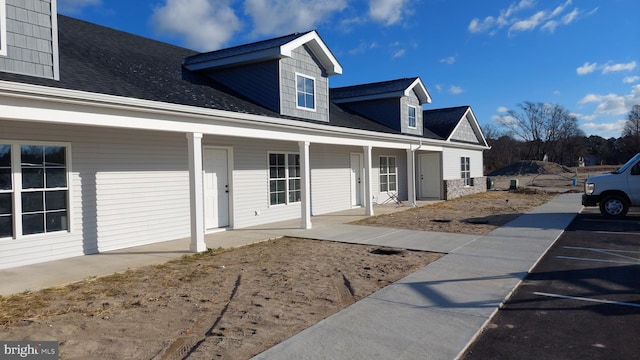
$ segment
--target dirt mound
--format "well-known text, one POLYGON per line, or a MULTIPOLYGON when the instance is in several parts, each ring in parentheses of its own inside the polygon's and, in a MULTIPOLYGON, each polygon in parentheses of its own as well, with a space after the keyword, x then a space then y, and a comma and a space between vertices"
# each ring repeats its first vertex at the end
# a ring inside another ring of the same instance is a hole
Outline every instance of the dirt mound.
POLYGON ((513 163, 507 166, 489 173, 487 176, 512 176, 519 175, 542 174, 549 174, 572 173, 572 170, 565 166, 553 162, 535 161, 518 161, 520 162, 513 163))

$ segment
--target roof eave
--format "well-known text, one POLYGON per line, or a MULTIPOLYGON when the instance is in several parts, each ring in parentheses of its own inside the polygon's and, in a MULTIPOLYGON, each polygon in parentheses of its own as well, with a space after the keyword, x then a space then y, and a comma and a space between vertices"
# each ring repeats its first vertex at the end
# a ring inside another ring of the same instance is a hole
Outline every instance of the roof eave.
POLYGON ((285 44, 280 47, 280 55, 288 57, 292 57, 292 51, 300 46, 307 45, 318 59, 325 69, 327 76, 342 74, 342 67, 315 30, 314 30, 285 44))

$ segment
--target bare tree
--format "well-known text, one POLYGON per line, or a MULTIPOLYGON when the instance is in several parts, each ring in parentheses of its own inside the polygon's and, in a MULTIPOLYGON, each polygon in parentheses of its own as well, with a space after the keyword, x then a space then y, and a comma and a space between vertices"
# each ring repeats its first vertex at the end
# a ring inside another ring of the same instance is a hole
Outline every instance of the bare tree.
POLYGON ((640 105, 634 105, 628 114, 623 130, 622 135, 622 140, 627 153, 630 155, 640 152, 640 105))
POLYGON ((577 118, 569 113, 566 109, 559 105, 554 104, 542 103, 525 102, 517 106, 523 111, 519 112, 512 110, 508 110, 507 115, 497 119, 496 122, 506 128, 517 138, 522 140, 529 145, 527 152, 527 158, 541 160, 547 155, 551 161, 558 161, 561 155, 566 141, 573 137, 580 136, 584 136, 583 132, 577 127, 577 118), (560 150, 555 151, 560 143, 560 150))

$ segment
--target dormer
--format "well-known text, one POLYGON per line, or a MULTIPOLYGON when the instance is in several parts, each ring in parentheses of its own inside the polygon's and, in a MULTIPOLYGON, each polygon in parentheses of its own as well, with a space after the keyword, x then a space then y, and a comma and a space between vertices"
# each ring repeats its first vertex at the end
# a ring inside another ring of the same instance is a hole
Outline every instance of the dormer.
POLYGON ((477 120, 470 106, 460 106, 456 107, 428 110, 423 111, 424 127, 437 135, 447 141, 485 146, 488 146, 477 120))
POLYGON ((56 0, 28 1, 12 1, 0 0, 0 71, 10 73, 54 79, 59 79, 57 39, 57 21, 56 0))
POLYGON ((328 77, 342 73, 342 68, 315 30, 304 33, 297 33, 281 37, 192 56, 185 59, 183 65, 185 69, 202 74, 230 88, 257 103, 283 115, 327 122, 329 121, 329 102, 328 77))
POLYGON ((400 132, 406 134, 423 135, 423 116, 422 105, 431 102, 431 98, 420 78, 416 77, 367 84, 335 88, 331 88, 331 101, 356 113, 383 124, 400 132))

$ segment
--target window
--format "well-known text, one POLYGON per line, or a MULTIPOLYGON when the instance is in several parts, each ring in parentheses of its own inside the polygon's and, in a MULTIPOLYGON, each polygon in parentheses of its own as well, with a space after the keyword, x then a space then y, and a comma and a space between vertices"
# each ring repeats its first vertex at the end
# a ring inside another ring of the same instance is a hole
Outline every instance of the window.
POLYGON ((297 100, 297 107, 302 109, 315 110, 315 80, 312 78, 306 77, 302 75, 296 74, 297 100))
POLYGON ((299 154, 289 153, 269 153, 269 191, 270 205, 287 204, 301 201, 301 179, 300 158, 299 154))
POLYGON ((412 106, 408 106, 408 127, 411 128, 416 128, 416 107, 412 106))
POLYGON ((465 180, 464 181, 465 186, 473 186, 472 181, 470 173, 470 158, 468 157, 461 157, 461 178, 465 180))
POLYGON ((26 235, 68 230, 68 183, 67 146, 61 145, 33 145, 0 143, 0 237, 17 237, 26 235))
POLYGON ((380 192, 393 192, 397 191, 397 175, 396 160, 395 156, 380 156, 379 160, 380 162, 380 192))
POLYGON ((5 0, 0 0, 0 56, 7 56, 7 43, 6 22, 6 5, 5 0))

